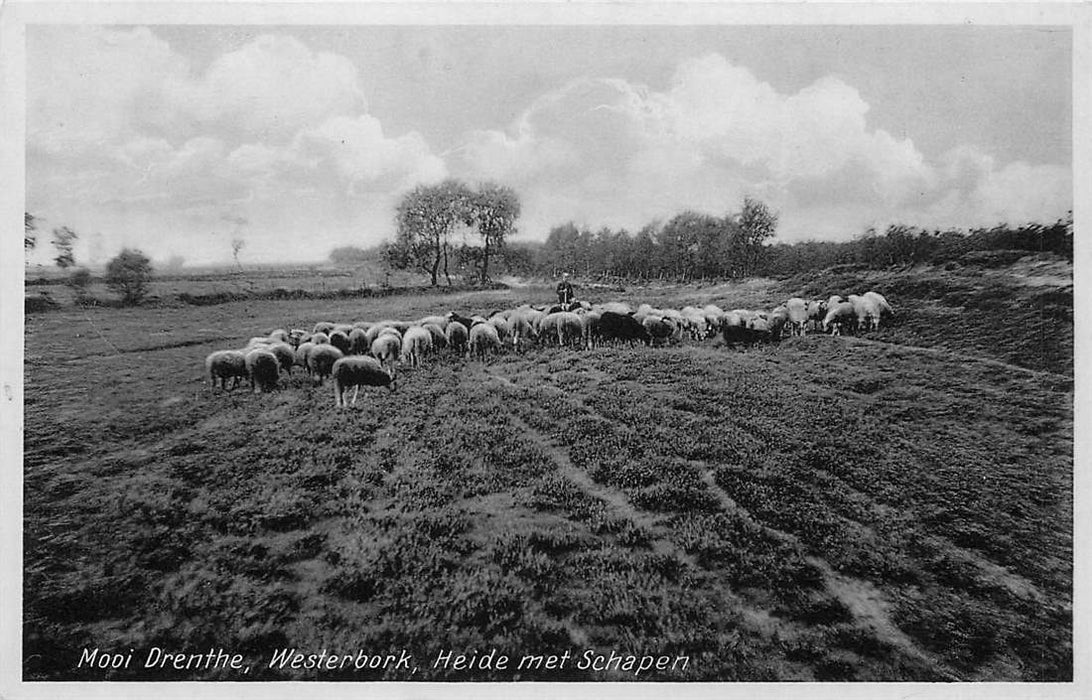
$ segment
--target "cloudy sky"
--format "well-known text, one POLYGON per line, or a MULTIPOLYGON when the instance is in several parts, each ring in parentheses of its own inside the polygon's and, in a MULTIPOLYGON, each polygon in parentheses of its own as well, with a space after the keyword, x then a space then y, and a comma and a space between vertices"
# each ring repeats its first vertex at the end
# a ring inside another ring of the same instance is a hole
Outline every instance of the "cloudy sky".
POLYGON ((834 27, 504 26, 482 27, 29 26, 27 30, 27 208, 51 226, 69 225, 81 233, 77 259, 101 264, 124 245, 140 247, 159 261, 178 254, 193 264, 228 261, 233 237, 245 238, 244 262, 320 261, 337 245, 372 245, 394 234, 393 209, 400 195, 415 185, 454 176, 471 183, 492 180, 515 187, 523 202, 520 237, 541 239, 558 223, 636 228, 687 209, 723 214, 738 209, 745 194, 759 197, 781 213, 780 240, 849 239, 869 226, 899 221, 933 228, 1056 219, 1072 207, 1071 32, 1047 27, 834 27))

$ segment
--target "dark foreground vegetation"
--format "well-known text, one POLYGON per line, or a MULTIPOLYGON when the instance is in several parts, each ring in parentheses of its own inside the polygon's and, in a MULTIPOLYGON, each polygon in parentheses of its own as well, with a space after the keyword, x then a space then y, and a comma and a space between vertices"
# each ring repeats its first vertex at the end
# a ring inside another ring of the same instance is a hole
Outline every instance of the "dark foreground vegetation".
POLYGON ((202 375, 204 355, 274 327, 337 320, 419 317, 435 310, 481 311, 551 298, 544 288, 337 300, 242 300, 214 306, 67 309, 26 318, 23 677, 28 680, 124 679, 509 680, 1072 680, 1073 330, 1070 267, 1048 255, 1001 267, 919 268, 909 272, 844 269, 736 284, 630 287, 624 293, 583 288, 581 296, 669 305, 769 308, 788 297, 879 290, 897 308, 894 325, 856 338, 814 335, 739 351, 712 340, 660 348, 542 349, 480 363, 449 357, 401 373, 399 392, 367 391, 355 410, 335 410, 331 387, 314 388, 299 374, 275 394, 214 393, 202 375), (307 654, 412 654, 415 670, 270 668, 272 654, 285 647, 307 654), (250 670, 143 668, 150 648, 197 654, 216 648, 243 655, 250 670), (580 669, 575 661, 586 651, 688 658, 685 668, 644 672, 580 669), (485 654, 494 649, 515 659, 507 669, 456 670, 433 665, 443 652, 485 654), (128 669, 78 668, 83 649, 135 653, 128 669), (512 669, 523 654, 573 654, 565 669, 512 669))

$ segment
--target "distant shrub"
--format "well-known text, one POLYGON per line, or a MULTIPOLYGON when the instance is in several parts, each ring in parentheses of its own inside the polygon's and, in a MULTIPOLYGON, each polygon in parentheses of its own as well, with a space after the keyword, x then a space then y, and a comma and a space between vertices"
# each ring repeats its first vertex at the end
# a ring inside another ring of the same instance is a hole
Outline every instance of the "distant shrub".
POLYGON ((107 286, 113 291, 121 296, 122 304, 139 304, 147 295, 151 280, 153 271, 150 259, 140 251, 126 248, 107 264, 105 279, 107 286))

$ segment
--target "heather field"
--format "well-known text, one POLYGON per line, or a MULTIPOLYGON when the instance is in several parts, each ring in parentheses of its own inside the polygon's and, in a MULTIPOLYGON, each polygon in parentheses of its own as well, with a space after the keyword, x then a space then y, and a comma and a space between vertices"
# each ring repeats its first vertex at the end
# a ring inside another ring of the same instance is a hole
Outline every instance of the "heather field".
POLYGON ((546 287, 354 299, 263 299, 202 306, 166 303, 139 308, 66 307, 26 317, 25 363, 23 675, 26 680, 215 680, 1059 681, 1072 680, 1073 332, 1071 271, 1063 264, 1029 258, 1007 268, 824 273, 735 284, 578 289, 590 301, 770 308, 790 297, 880 291, 898 312, 891 326, 850 338, 815 334, 740 350, 715 339, 648 347, 536 348, 479 362, 441 353, 400 372, 398 391, 367 389, 353 409, 336 409, 330 385, 314 387, 299 369, 275 393, 215 392, 204 375, 204 356, 278 327, 310 328, 316 321, 407 319, 454 310, 467 314, 551 300, 546 287), (242 656, 242 669, 191 659, 212 649, 242 656), (163 661, 163 653, 185 654, 183 669, 163 661), (385 658, 357 669, 359 654, 385 658))

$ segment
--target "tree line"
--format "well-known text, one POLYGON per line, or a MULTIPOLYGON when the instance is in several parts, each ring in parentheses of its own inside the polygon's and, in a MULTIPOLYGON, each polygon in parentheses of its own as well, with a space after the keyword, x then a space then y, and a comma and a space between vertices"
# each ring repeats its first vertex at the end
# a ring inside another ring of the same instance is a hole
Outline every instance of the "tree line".
MULTIPOLYGON (((778 215, 759 199, 745 197, 740 210, 720 217, 686 210, 665 222, 651 222, 634 233, 624 229, 579 227, 570 221, 551 228, 544 242, 510 242, 520 210, 518 196, 509 188, 489 183, 475 190, 455 179, 436 185, 418 187, 401 199, 396 216, 398 231, 395 241, 384 248, 382 254, 391 267, 424 271, 434 287, 442 274, 450 285, 452 273, 467 281, 488 282, 489 272, 554 277, 565 271, 588 278, 613 278, 629 280, 665 279, 684 282, 696 279, 738 279, 756 275, 780 277, 846 264, 875 268, 956 262, 985 262, 991 251, 1011 251, 989 259, 1005 261, 1022 252, 1051 252, 1073 260, 1073 213, 1051 224, 998 225, 991 228, 931 230, 898 223, 881 232, 871 229, 849 241, 775 242, 778 215)), ((348 261, 347 249, 338 249, 338 259, 348 261)))
POLYGON ((871 229, 848 241, 771 242, 769 236, 758 238, 740 230, 739 216, 724 219, 684 212, 664 224, 648 224, 635 234, 605 227, 595 231, 568 223, 554 228, 543 243, 508 244, 504 264, 507 273, 550 277, 567 270, 589 278, 636 280, 660 279, 683 282, 698 279, 738 279, 751 276, 785 277, 840 265, 852 265, 875 269, 926 264, 969 263, 1003 264, 1029 252, 1048 252, 1073 260, 1073 213, 1051 224, 1030 223, 1014 227, 1003 223, 990 228, 933 230, 899 224, 890 226, 882 232, 871 229))

